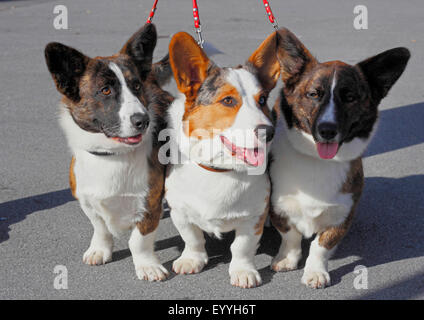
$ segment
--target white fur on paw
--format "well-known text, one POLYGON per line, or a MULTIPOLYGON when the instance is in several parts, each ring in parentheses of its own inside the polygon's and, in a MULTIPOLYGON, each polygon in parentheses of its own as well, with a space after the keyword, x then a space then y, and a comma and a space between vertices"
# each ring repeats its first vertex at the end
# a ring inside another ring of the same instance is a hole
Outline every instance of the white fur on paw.
POLYGON ((311 288, 320 289, 325 288, 325 287, 330 285, 330 277, 328 272, 324 271, 305 271, 302 277, 302 278, 301 282, 307 286, 311 288))
POLYGON ((297 266, 298 262, 296 261, 294 261, 288 258, 279 259, 279 257, 275 257, 272 262, 271 267, 271 269, 277 272, 282 272, 289 271, 297 269, 297 266))
POLYGON ((136 273, 137 277, 141 280, 156 281, 162 281, 166 279, 169 275, 169 273, 162 265, 158 263, 159 264, 149 264, 136 266, 136 273))
POLYGON ((261 278, 257 270, 251 269, 253 270, 238 270, 230 272, 231 281, 231 285, 243 288, 253 288, 259 286, 262 282, 261 278))
POLYGON ((83 262, 89 265, 101 265, 111 261, 112 259, 112 251, 108 249, 100 248, 91 248, 91 247, 84 253, 83 258, 83 262))
POLYGON ((178 274, 189 274, 198 273, 203 269, 207 262, 202 259, 197 259, 181 257, 174 261, 173 266, 173 271, 178 274))

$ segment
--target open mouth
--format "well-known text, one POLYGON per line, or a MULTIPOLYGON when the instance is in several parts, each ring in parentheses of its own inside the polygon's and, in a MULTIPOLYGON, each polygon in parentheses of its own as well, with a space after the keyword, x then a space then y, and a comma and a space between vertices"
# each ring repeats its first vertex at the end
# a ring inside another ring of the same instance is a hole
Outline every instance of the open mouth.
POLYGON ((135 136, 123 138, 121 137, 111 137, 112 140, 122 143, 130 145, 135 145, 141 142, 142 138, 142 134, 140 134, 135 136))
POLYGON ((335 157, 338 151, 339 147, 339 143, 335 142, 330 142, 332 143, 327 142, 323 143, 324 142, 317 142, 316 145, 319 156, 323 159, 331 159, 335 157))
POLYGON ((263 148, 245 148, 239 147, 235 145, 229 140, 225 136, 220 136, 221 140, 225 147, 231 151, 233 156, 243 161, 249 165, 257 167, 262 165, 265 161, 265 152, 263 148))

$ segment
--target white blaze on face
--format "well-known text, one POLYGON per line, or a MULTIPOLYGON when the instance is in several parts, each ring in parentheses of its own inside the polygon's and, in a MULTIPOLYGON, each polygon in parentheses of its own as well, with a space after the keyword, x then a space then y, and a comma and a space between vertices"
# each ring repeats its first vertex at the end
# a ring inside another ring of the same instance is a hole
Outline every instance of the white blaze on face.
POLYGON ((108 67, 114 72, 118 79, 120 83, 121 87, 121 105, 119 115, 121 122, 120 135, 123 137, 128 137, 133 136, 138 133, 133 126, 131 122, 131 116, 137 113, 146 114, 147 112, 146 108, 142 104, 138 98, 134 95, 128 87, 123 74, 120 68, 115 63, 111 62, 108 67))
POLYGON ((337 123, 336 114, 336 108, 334 100, 334 91, 336 84, 336 72, 334 72, 333 77, 331 89, 331 94, 330 98, 329 103, 324 112, 321 116, 320 118, 320 122, 324 122, 337 123))
POLYGON ((242 98, 242 104, 231 127, 225 130, 223 135, 240 147, 251 148, 257 147, 257 140, 254 131, 258 125, 265 125, 272 126, 271 122, 259 108, 255 99, 255 96, 260 92, 261 88, 255 76, 246 70, 242 69, 228 69, 227 81, 236 88, 242 98))

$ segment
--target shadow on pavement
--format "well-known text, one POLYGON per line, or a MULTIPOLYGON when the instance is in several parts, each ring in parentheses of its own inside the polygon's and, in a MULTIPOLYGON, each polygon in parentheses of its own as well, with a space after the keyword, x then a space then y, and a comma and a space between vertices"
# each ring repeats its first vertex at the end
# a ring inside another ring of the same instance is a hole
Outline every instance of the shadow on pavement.
MULTIPOLYGON (((337 250, 333 259, 341 258, 349 256, 359 256, 360 260, 341 267, 331 272, 334 285, 339 282, 343 277, 354 270, 355 266, 360 265, 370 267, 413 258, 424 256, 424 235, 423 231, 424 223, 424 198, 421 193, 424 188, 424 175, 413 175, 397 179, 393 178, 372 177, 366 178, 364 193, 357 211, 357 215, 350 231, 337 250)), ((403 298, 412 297, 420 293, 424 293, 424 285, 417 282, 416 285, 408 284, 407 296, 403 298)))
POLYGON ((365 152, 365 157, 372 156, 424 143, 424 128, 423 124, 424 114, 424 102, 412 104, 381 111, 379 115, 379 126, 377 132, 366 153, 365 152))
POLYGON ((381 300, 385 299, 392 300, 419 299, 424 291, 424 272, 422 272, 403 280, 402 280, 383 288, 375 290, 368 290, 365 294, 361 295, 355 297, 355 299, 360 299, 367 300, 376 299, 381 300))
POLYGON ((75 200, 71 194, 70 189, 65 189, 56 191, 19 199, 6 202, 0 204, 0 243, 9 239, 10 225, 17 223, 25 219, 27 215, 34 213, 34 212, 46 210, 54 208, 75 200))

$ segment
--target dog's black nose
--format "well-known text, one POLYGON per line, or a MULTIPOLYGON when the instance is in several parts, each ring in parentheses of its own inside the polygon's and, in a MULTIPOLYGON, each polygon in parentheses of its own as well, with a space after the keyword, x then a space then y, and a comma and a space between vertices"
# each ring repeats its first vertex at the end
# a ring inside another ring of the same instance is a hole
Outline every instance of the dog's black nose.
POLYGON ((338 130, 337 124, 333 122, 323 122, 319 124, 317 129, 319 134, 323 139, 330 140, 337 136, 338 130))
POLYGON ((139 130, 141 131, 146 129, 148 127, 149 123, 149 118, 148 114, 138 113, 134 113, 130 118, 130 120, 133 126, 139 130))
POLYGON ((273 126, 265 125, 262 124, 257 126, 254 131, 256 136, 259 140, 266 140, 266 142, 270 142, 273 139, 275 131, 273 126))

